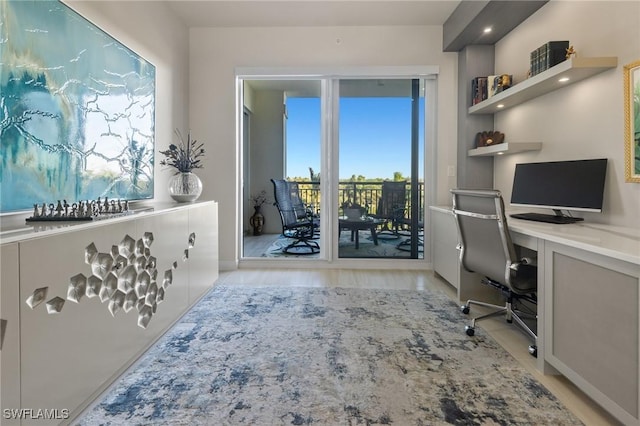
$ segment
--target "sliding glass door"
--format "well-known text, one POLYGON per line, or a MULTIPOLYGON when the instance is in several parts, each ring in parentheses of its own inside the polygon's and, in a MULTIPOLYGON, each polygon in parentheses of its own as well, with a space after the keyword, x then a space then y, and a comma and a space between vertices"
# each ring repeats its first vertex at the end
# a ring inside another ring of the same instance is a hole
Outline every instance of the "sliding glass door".
POLYGON ((319 216, 321 197, 319 185, 321 134, 320 81, 312 79, 247 79, 242 81, 243 104, 242 185, 242 257, 282 259, 316 258, 320 256, 318 241, 320 237, 319 216), (281 200, 277 204, 275 184, 285 185, 290 191, 282 190, 279 195, 287 195, 288 200, 281 200), (305 220, 307 214, 312 225, 307 228, 296 224, 305 220))
POLYGON ((242 259, 267 258, 271 260, 331 260, 362 258, 424 259, 425 178, 425 80, 413 78, 289 78, 240 78, 242 90, 241 159, 242 169, 242 259), (299 205, 294 221, 309 221, 311 230, 286 224, 272 180, 284 180, 289 198, 299 205))
POLYGON ((338 258, 419 258, 423 256, 423 225, 424 203, 423 169, 424 141, 424 91, 418 79, 341 79, 339 83, 339 133, 339 178, 337 190, 340 212, 336 219, 339 231, 338 258))

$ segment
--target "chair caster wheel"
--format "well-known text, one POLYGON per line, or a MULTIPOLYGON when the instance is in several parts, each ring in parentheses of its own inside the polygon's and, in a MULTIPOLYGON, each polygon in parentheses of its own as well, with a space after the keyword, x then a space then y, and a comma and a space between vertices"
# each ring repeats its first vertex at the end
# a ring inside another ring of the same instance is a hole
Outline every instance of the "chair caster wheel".
POLYGON ((464 314, 469 314, 470 310, 469 306, 467 305, 462 305, 460 308, 461 312, 464 314))
POLYGON ((465 326, 465 331, 468 336, 474 336, 475 332, 475 331, 474 327, 470 326, 465 326))
POLYGON ((537 358, 537 346, 535 345, 531 345, 528 347, 528 351, 533 357, 537 358))

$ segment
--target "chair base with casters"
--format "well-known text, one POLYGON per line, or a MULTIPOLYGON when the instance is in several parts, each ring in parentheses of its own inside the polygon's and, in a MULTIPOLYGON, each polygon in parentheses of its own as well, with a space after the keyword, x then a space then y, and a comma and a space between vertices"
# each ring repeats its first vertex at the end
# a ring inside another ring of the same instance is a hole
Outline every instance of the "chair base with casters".
POLYGON ((536 305, 537 302, 534 296, 515 294, 508 287, 485 277, 481 282, 496 288, 502 292, 506 299, 505 305, 497 305, 479 301, 469 300, 460 307, 462 314, 469 314, 471 305, 476 305, 495 309, 497 310, 472 318, 470 325, 465 326, 465 333, 469 336, 474 336, 475 332, 475 323, 480 320, 496 316, 503 315, 508 323, 515 321, 526 334, 533 339, 534 343, 528 347, 528 351, 532 356, 537 357, 537 335, 525 322, 522 318, 531 319, 537 319, 537 316, 514 308, 514 302, 521 300, 525 300, 536 305))

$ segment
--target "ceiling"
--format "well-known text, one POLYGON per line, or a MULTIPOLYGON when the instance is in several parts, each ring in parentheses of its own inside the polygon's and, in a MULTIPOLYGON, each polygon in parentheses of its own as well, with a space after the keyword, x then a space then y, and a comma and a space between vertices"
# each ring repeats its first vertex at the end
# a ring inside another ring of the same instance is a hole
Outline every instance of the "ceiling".
POLYGON ((282 1, 262 0, 173 0, 166 2, 176 15, 189 27, 262 27, 333 26, 424 25, 443 25, 459 4, 460 0, 286 0, 282 1))

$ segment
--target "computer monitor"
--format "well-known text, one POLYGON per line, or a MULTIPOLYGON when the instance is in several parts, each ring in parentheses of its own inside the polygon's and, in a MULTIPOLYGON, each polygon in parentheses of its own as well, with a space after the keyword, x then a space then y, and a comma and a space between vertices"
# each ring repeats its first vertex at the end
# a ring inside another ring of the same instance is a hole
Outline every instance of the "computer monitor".
POLYGON ((606 159, 598 159, 529 163, 516 164, 511 199, 511 206, 546 208, 553 209, 556 216, 564 216, 560 211, 565 210, 596 212, 602 212, 607 163, 606 159))

